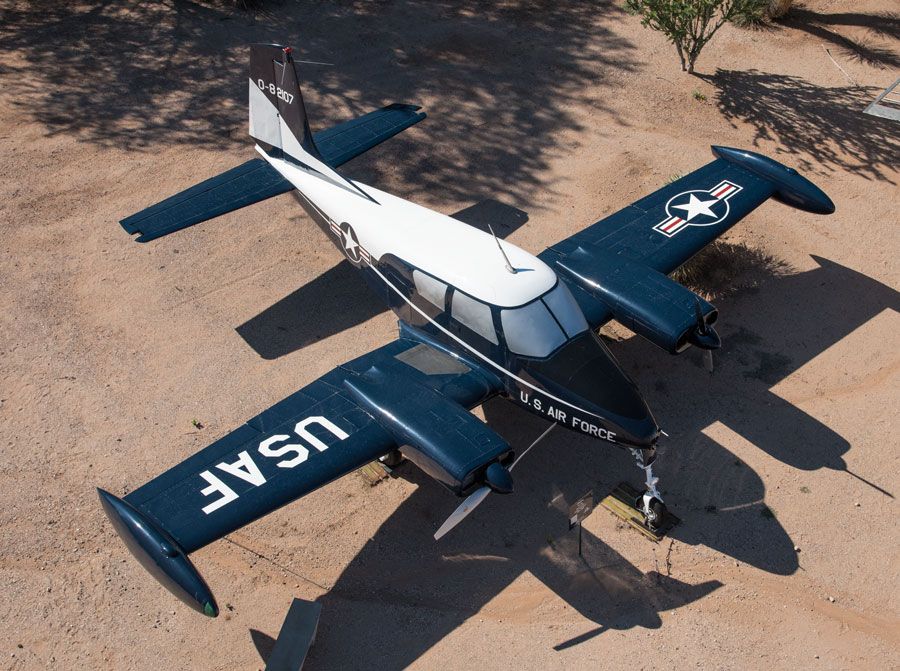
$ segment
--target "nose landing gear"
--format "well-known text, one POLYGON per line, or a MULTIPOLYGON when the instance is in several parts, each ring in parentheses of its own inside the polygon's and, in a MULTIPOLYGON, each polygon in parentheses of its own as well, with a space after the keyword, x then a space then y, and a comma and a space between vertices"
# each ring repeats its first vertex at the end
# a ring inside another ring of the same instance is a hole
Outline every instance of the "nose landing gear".
POLYGON ((645 488, 643 493, 626 482, 621 483, 607 496, 601 501, 601 505, 632 528, 654 542, 659 542, 680 520, 667 510, 657 486, 659 479, 652 473, 657 454, 656 448, 647 450, 634 449, 630 450, 638 466, 645 472, 645 488))
POLYGON ((659 531, 662 527, 667 513, 667 509, 657 488, 658 478, 653 475, 653 466, 657 457, 656 447, 649 450, 632 449, 630 450, 638 465, 645 473, 645 491, 635 502, 635 507, 643 513, 646 526, 653 532, 659 531))

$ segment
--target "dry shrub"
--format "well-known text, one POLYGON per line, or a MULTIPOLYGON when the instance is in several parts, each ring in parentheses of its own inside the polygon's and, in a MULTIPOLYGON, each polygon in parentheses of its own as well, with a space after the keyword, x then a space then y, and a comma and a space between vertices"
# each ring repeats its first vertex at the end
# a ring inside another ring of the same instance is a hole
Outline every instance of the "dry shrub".
POLYGON ((790 10, 793 0, 770 0, 766 13, 767 16, 772 19, 776 19, 782 17, 790 10))
POLYGON ((735 243, 718 240, 708 246, 673 273, 671 277, 707 300, 711 301, 724 298, 740 290, 759 286, 770 278, 788 275, 792 269, 788 264, 761 250, 750 247, 741 242, 735 243))

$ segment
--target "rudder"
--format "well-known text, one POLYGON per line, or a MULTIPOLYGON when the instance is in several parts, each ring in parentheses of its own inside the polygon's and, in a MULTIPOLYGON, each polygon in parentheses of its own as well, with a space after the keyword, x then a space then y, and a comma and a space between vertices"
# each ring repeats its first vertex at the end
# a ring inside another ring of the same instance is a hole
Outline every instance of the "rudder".
POLYGON ((277 148, 296 158, 301 158, 306 154, 321 160, 311 132, 290 47, 266 44, 255 44, 250 46, 249 103, 250 135, 256 140, 272 147, 277 148))

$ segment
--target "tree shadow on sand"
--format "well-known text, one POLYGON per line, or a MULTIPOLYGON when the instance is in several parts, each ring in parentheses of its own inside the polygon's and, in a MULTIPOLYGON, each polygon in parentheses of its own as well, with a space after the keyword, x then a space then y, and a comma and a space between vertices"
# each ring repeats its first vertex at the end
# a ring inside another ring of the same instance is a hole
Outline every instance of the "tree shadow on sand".
POLYGON ((755 70, 743 71, 718 70, 715 75, 702 77, 718 88, 716 103, 722 114, 733 123, 740 121, 751 124, 755 130, 754 145, 767 141, 780 144, 778 152, 792 154, 802 171, 822 174, 826 171, 845 170, 872 179, 894 183, 887 175, 900 163, 900 141, 890 121, 863 114, 862 110, 880 91, 871 87, 819 87, 795 76, 764 73, 755 70))
POLYGON ((331 62, 332 67, 299 64, 300 76, 314 131, 391 102, 426 102, 429 116, 416 140, 402 136, 347 166, 348 175, 376 183, 386 172, 399 173, 409 194, 440 191, 450 197, 471 198, 473 193, 523 196, 544 182, 561 133, 580 129, 571 110, 586 103, 611 115, 600 94, 593 98, 585 91, 602 81, 609 68, 627 72, 635 67, 633 44, 613 33, 609 23, 625 19, 617 2, 527 2, 481 3, 477 1, 284 3, 253 15, 217 4, 176 0, 172 3, 110 2, 80 3, 24 3, 0 11, 0 39, 11 56, 1 71, 5 93, 53 134, 69 134, 85 142, 134 151, 152 151, 164 146, 245 149, 250 157, 253 142, 247 137, 247 45, 254 42, 287 42, 297 47, 297 58, 331 62))
POLYGON ((900 68, 900 56, 893 47, 878 42, 883 39, 900 40, 900 14, 889 12, 867 14, 859 12, 828 13, 808 10, 802 7, 792 9, 779 23, 787 27, 803 31, 837 48, 840 54, 852 59, 884 68, 900 68), (866 28, 867 34, 861 39, 850 38, 836 31, 842 28, 866 28))

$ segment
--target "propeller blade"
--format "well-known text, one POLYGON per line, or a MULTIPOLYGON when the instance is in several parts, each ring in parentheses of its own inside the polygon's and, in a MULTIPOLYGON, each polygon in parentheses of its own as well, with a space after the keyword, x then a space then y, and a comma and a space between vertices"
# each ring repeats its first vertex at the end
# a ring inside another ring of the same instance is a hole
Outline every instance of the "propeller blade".
MULTIPOLYGON (((456 526, 483 501, 492 490, 490 486, 484 485, 475 491, 466 498, 448 518, 434 534, 435 540, 438 540, 456 526)), ((550 433, 557 424, 553 422, 535 441, 518 456, 508 470, 511 471, 531 449, 550 433)))
POLYGON ((707 369, 709 373, 713 373, 714 369, 713 351, 710 349, 706 349, 706 361, 707 369))
POLYGON ((714 328, 708 324, 704 318, 699 298, 696 298, 694 308, 697 322, 696 326, 688 336, 688 342, 700 348, 708 350, 717 349, 721 346, 721 340, 714 328))
POLYGON ((695 314, 697 322, 697 332, 702 335, 705 335, 707 326, 705 321, 703 317, 702 310, 699 298, 696 298, 694 306, 695 310, 695 314))
POLYGON ((484 500, 491 491, 490 487, 486 486, 482 486, 466 498, 433 535, 437 541, 456 526, 484 500))

